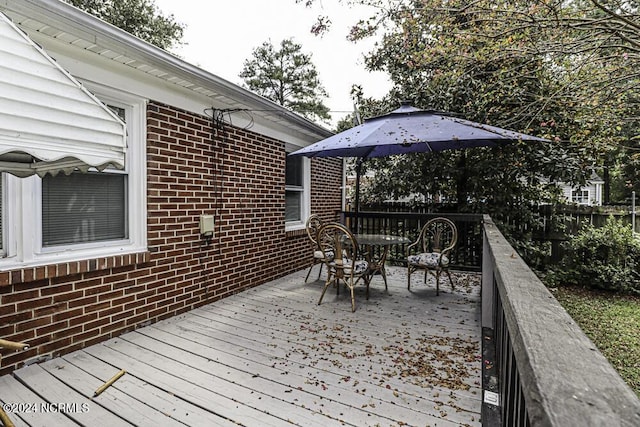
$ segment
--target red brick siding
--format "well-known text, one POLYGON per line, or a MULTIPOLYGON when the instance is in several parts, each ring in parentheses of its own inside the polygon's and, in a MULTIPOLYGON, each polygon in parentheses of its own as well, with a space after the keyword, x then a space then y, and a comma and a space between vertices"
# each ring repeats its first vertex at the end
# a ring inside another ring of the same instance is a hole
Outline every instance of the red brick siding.
POLYGON ((338 215, 342 208, 342 185, 343 187, 342 175, 343 161, 340 159, 333 159, 313 158, 311 164, 312 187, 311 200, 311 208, 312 212, 320 214, 324 220, 329 221, 339 220, 338 215))
MULTIPOLYGON (((27 342, 32 346, 28 351, 16 353, 3 350, 0 374, 8 373, 34 357, 63 354, 113 337, 142 325, 175 315, 250 287, 256 286, 308 265, 311 254, 305 231, 285 232, 284 215, 284 142, 228 126, 215 130, 210 119, 151 102, 147 114, 148 252, 4 272, 0 272, 0 338, 27 342), (216 231, 209 243, 200 237, 198 225, 200 214, 214 214, 216 231)), ((312 164, 312 211, 332 220, 341 206, 341 184, 342 162, 336 159, 313 159, 312 164)))

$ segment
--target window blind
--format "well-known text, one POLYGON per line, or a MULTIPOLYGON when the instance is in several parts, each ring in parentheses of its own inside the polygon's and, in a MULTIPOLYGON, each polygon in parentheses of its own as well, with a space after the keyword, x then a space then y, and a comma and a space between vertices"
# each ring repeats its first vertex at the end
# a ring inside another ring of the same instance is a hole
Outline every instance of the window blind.
POLYGON ((285 207, 285 221, 300 221, 301 219, 302 196, 302 192, 296 191, 286 191, 285 198, 286 202, 285 207))
POLYGON ((291 157, 287 156, 286 161, 286 186, 294 186, 303 187, 303 166, 301 157, 291 157))
POLYGON ((47 174, 42 182, 42 243, 44 247, 58 245, 121 239, 128 238, 126 219, 126 175, 120 174, 112 174, 104 173, 74 173, 67 176, 60 174, 53 177, 47 174))

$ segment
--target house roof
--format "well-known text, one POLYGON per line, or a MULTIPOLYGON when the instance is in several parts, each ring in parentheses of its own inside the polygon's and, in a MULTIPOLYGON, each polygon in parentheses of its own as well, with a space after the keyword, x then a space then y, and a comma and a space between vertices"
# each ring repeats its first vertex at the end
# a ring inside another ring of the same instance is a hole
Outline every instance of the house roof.
POLYGON ((77 168, 85 170, 92 166, 102 169, 109 165, 124 168, 126 145, 126 125, 110 110, 90 93, 0 12, 0 97, 3 107, 0 111, 0 170, 22 177, 36 174, 57 173, 62 170, 69 172, 77 168))
POLYGON ((209 98, 214 108, 248 110, 254 118, 263 122, 284 127, 303 136, 310 143, 331 135, 331 131, 267 99, 189 63, 166 51, 157 47, 66 3, 56 0, 21 0, 0 3, 0 10, 9 16, 17 25, 38 42, 43 44, 47 41, 62 43, 130 68, 159 80, 167 84, 176 86, 209 98))

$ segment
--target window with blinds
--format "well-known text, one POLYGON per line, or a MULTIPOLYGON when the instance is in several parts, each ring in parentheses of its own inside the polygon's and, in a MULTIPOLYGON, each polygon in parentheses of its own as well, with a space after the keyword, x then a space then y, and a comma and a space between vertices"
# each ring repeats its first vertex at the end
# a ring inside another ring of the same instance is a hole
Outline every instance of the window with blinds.
MULTIPOLYGON (((59 174, 54 177, 47 175, 42 182, 42 247, 125 239, 128 238, 126 197, 127 175, 122 173, 110 173, 108 169, 100 173, 73 173, 67 176, 59 174)), ((113 112, 126 122, 126 109, 118 106, 106 104, 113 112)))
POLYGON ((100 258, 143 251, 147 249, 145 180, 146 176, 146 146, 144 138, 144 131, 146 124, 146 100, 105 87, 104 102, 114 113, 127 122, 127 135, 126 168, 122 170, 109 167, 100 172, 93 167, 84 172, 77 171, 69 175, 61 173, 54 176, 19 178, 0 172, 0 270, 11 270, 33 266, 100 258))
POLYGON ((74 173, 67 176, 59 174, 54 177, 47 175, 42 182, 42 243, 43 247, 59 245, 85 243, 100 241, 124 239, 128 238, 126 199, 126 174, 103 173, 74 173))

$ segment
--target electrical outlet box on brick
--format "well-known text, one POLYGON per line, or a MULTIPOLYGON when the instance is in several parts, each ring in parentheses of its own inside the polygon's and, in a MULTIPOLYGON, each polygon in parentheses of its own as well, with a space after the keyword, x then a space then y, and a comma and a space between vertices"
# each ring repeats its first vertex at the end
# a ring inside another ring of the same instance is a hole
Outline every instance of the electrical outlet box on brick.
POLYGON ((213 235, 214 227, 214 215, 201 215, 199 224, 200 228, 200 234, 206 237, 209 237, 213 235))

